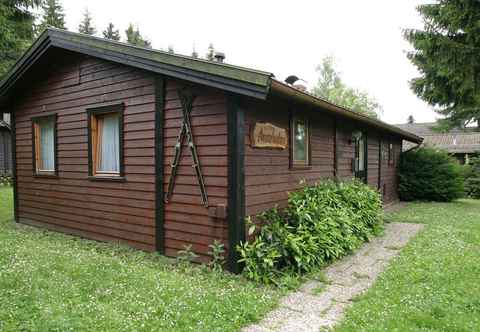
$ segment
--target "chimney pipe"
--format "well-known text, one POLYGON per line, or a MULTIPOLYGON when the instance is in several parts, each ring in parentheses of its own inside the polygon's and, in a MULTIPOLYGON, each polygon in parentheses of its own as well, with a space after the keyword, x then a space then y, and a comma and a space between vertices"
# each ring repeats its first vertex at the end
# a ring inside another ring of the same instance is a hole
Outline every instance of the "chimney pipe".
POLYGON ((216 62, 221 63, 223 63, 225 59, 225 54, 222 52, 215 52, 214 57, 216 62))

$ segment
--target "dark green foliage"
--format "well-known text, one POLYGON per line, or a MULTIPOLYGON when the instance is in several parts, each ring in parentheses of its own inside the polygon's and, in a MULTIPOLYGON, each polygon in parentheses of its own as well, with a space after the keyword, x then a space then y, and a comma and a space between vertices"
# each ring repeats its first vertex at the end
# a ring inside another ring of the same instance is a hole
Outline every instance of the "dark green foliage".
POLYGON ((430 148, 421 148, 409 151, 403 154, 400 162, 399 173, 399 195, 401 200, 408 201, 420 200, 425 201, 451 201, 462 197, 463 193, 463 173, 460 165, 447 152, 430 148))
POLYGON ((41 4, 41 0, 10 0, 6 1, 0 1, 0 79, 9 69, 31 43, 34 37, 34 15, 31 11, 41 4))
POLYGON ((2 175, 1 173, 0 176, 0 186, 11 186, 12 184, 12 177, 10 175, 6 174, 2 175))
POLYGON ((102 32, 104 38, 112 40, 119 41, 121 37, 120 36, 119 30, 114 27, 113 23, 109 23, 109 24, 106 29, 102 32))
MULTIPOLYGON (((259 220, 263 225, 254 240, 241 244, 238 248, 241 256, 241 260, 245 265, 244 273, 250 279, 267 283, 278 283, 279 276, 296 276, 313 270, 352 251, 364 242, 369 240, 370 236, 378 234, 382 228, 382 205, 380 197, 377 192, 361 182, 336 183, 332 181, 327 181, 290 194, 288 206, 283 212, 273 209, 260 215, 259 220)), ((249 233, 254 232, 254 227, 252 223, 249 233)))
POLYGON ((125 30, 126 35, 127 43, 137 46, 142 47, 151 48, 151 42, 143 37, 142 36, 139 31, 138 26, 137 28, 132 25, 134 24, 129 24, 129 25, 126 31, 125 30))
POLYGON ((65 16, 63 8, 59 0, 45 0, 45 2, 42 6, 43 12, 41 22, 38 29, 39 33, 43 32, 47 27, 53 27, 61 29, 66 29, 65 24, 65 16))
POLYGON ((83 19, 78 28, 78 32, 89 35, 95 35, 96 33, 96 29, 93 23, 93 19, 88 9, 85 9, 85 11, 83 15, 83 19))
POLYGON ((467 167, 467 170, 465 176, 465 192, 467 196, 476 199, 480 199, 480 157, 470 158, 470 163, 467 167))
POLYGON ((438 112, 447 118, 440 120, 441 128, 461 127, 470 122, 480 120, 480 60, 480 0, 437 0, 432 3, 420 5, 418 9, 424 20, 424 30, 406 30, 405 35, 406 39, 411 43, 415 50, 408 54, 409 59, 419 70, 421 76, 412 80, 411 85, 414 92, 421 98, 430 104, 438 108, 438 112))

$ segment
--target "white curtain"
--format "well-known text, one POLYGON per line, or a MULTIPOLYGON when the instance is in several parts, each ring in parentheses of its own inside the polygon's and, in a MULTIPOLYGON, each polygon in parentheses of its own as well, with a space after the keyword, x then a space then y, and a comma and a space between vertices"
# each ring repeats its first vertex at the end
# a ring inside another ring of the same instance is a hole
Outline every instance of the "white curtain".
POLYGON ((40 124, 40 152, 41 166, 41 170, 50 171, 55 170, 54 151, 54 125, 53 121, 45 121, 40 124))
POLYGON ((103 172, 119 172, 120 159, 119 152, 119 116, 115 114, 103 116, 103 123, 101 135, 100 158, 98 167, 98 171, 103 172))
POLYGON ((294 154, 294 160, 297 161, 306 161, 307 150, 306 147, 306 127, 304 122, 302 121, 297 120, 296 122, 295 120, 294 133, 294 146, 293 150, 294 154))

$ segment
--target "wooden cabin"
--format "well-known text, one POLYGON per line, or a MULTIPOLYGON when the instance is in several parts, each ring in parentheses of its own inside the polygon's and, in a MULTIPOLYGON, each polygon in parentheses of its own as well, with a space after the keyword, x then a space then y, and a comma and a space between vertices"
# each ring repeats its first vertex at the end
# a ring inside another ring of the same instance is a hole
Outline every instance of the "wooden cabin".
POLYGON ((0 112, 11 113, 13 136, 15 221, 102 241, 118 241, 143 250, 160 252, 171 257, 190 243, 203 261, 208 260, 208 245, 219 239, 227 246, 229 269, 238 272, 237 255, 233 248, 245 238, 245 217, 287 202, 287 193, 300 187, 299 182, 304 179, 310 183, 329 178, 360 178, 381 192, 386 203, 397 200, 396 168, 402 148, 402 140, 422 142, 418 136, 382 122, 344 109, 276 80, 271 73, 157 51, 61 30, 47 29, 0 83, 0 112))

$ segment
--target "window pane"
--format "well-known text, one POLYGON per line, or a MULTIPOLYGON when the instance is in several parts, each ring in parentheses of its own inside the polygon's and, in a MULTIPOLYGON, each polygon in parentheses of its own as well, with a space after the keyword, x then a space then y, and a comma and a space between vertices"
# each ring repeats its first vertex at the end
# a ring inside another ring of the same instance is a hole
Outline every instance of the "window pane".
POLYGON ((39 127, 40 145, 39 153, 40 151, 40 165, 38 165, 39 170, 46 171, 55 171, 54 154, 54 125, 53 121, 43 121, 38 124, 39 127))
POLYGON ((361 138, 358 143, 359 155, 358 163, 359 161, 358 170, 360 171, 364 171, 365 169, 365 140, 362 138, 361 138))
POLYGON ((98 172, 119 172, 119 163, 120 165, 119 156, 119 116, 116 114, 108 114, 98 119, 99 123, 99 151, 99 156, 97 168, 98 172))
POLYGON ((296 161, 306 161, 307 146, 306 145, 306 128, 305 123, 304 121, 296 120, 294 123, 294 142, 293 140, 294 147, 293 145, 294 159, 296 161))

